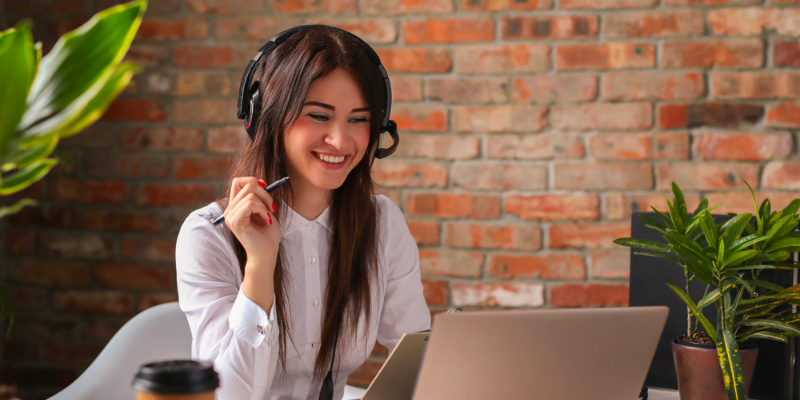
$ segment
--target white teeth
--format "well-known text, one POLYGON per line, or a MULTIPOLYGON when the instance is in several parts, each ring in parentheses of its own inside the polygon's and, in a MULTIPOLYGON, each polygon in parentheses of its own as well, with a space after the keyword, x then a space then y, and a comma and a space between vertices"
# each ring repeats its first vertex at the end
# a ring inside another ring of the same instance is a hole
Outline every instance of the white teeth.
POLYGON ((317 154, 318 158, 326 162, 331 163, 338 163, 342 162, 345 158, 344 156, 339 156, 337 157, 319 154, 317 154))

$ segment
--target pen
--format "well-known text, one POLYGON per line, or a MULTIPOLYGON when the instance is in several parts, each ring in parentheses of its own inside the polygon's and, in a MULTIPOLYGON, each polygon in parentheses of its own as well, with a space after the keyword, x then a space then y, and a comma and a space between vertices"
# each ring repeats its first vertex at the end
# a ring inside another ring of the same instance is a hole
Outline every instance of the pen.
MULTIPOLYGON (((287 176, 267 186, 264 190, 268 193, 270 193, 285 184, 289 179, 289 177, 287 176)), ((217 225, 224 221, 224 214, 213 221, 213 225, 217 225)))

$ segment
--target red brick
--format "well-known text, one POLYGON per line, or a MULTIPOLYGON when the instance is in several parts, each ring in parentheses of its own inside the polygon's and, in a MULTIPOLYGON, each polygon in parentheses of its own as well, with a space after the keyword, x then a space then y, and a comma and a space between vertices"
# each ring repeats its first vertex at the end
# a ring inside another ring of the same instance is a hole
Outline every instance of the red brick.
POLYGON ((225 68, 234 66, 234 50, 232 46, 222 45, 217 46, 201 45, 180 45, 175 48, 174 55, 174 63, 177 67, 200 68, 225 68))
POLYGON ((51 232, 42 232, 40 235, 39 248, 40 254, 51 256, 66 258, 73 258, 106 259, 111 258, 114 254, 114 247, 113 238, 99 234, 87 233, 83 233, 77 234, 73 233, 51 232))
POLYGON ((548 9, 552 7, 552 0, 460 0, 460 10, 469 11, 492 11, 515 10, 525 10, 548 9))
POLYGON ((473 252, 449 250, 426 250, 424 249, 419 251, 420 263, 420 269, 422 274, 427 274, 448 276, 471 277, 476 278, 480 276, 484 260, 484 254, 479 252, 473 252))
POLYGON ((50 15, 69 13, 84 13, 89 11, 89 5, 82 1, 70 0, 31 0, 22 2, 9 2, 5 4, 3 11, 14 14, 52 14, 50 15))
POLYGON ((140 312, 152 307, 158 305, 166 303, 177 302, 179 298, 177 294, 173 293, 144 293, 140 295, 138 304, 137 308, 140 312))
POLYGON ((546 71, 551 69, 550 52, 550 46, 542 44, 510 44, 506 45, 482 44, 482 45, 458 46, 455 51, 455 71, 461 74, 476 74, 538 72, 546 71))
POLYGON ((364 14, 389 14, 393 15, 400 14, 427 14, 450 13, 453 11, 453 2, 449 0, 432 0, 428 1, 410 0, 364 0, 362 5, 364 14))
MULTIPOLYGON (((754 213, 755 211, 752 198, 748 190, 743 191, 709 193, 705 196, 709 201, 709 203, 723 206, 714 212, 722 214, 729 212, 739 213, 754 213)), ((798 197, 796 192, 756 192, 756 199, 759 206, 765 199, 769 198, 773 210, 781 210, 791 202, 798 197)), ((782 162, 775 163, 778 168, 770 167, 770 174, 783 168, 782 162)), ((782 185, 779 189, 785 189, 782 185)))
POLYGON ((345 13, 354 14, 358 12, 358 2, 355 0, 327 0, 323 1, 313 0, 271 0, 272 6, 275 11, 287 13, 345 13))
POLYGON ((372 171, 372 175, 376 182, 382 186, 395 187, 443 187, 447 185, 448 176, 446 167, 438 163, 432 162, 410 162, 387 160, 383 160, 374 164, 372 171))
MULTIPOLYGON (((160 0, 156 2, 148 3, 147 7, 147 11, 148 16, 155 14, 172 14, 180 11, 182 0, 160 0)), ((97 0, 95 3, 95 10, 97 11, 109 8, 115 5, 127 3, 127 0, 97 0)))
POLYGON ((603 44, 572 44, 556 46, 556 65, 558 70, 574 70, 593 69, 597 70, 616 69, 650 68, 655 66, 655 49, 652 44, 644 43, 607 43, 603 44))
POLYGON ((781 103, 775 104, 768 106, 767 116, 766 121, 768 126, 783 127, 796 127, 800 126, 800 108, 797 102, 783 102, 781 103))
POLYGON ((528 132, 541 130, 547 123, 546 117, 547 113, 547 107, 517 104, 510 105, 490 106, 458 106, 453 109, 455 131, 463 132, 488 131, 497 132, 528 132))
POLYGON ((94 124, 82 131, 78 134, 64 138, 59 139, 59 147, 65 147, 92 148, 108 148, 113 147, 117 140, 116 130, 101 122, 94 124))
MULTIPOLYGON (((321 18, 313 18, 306 22, 309 24, 319 24, 337 27, 345 30, 356 35, 363 40, 371 44, 383 44, 396 42, 397 34, 396 23, 391 19, 385 18, 358 18, 336 19, 323 17, 321 18)), ((392 77, 393 93, 395 89, 395 80, 400 77, 392 77)))
POLYGON ((241 124, 234 127, 225 127, 210 129, 208 135, 208 152, 235 152, 250 142, 249 137, 241 124))
POLYGON ((409 229, 417 244, 420 245, 425 245, 434 246, 439 244, 440 229, 438 221, 409 220, 405 220, 409 229))
POLYGON ((284 18, 270 18, 260 17, 258 18, 231 18, 217 19, 215 22, 215 34, 216 38, 224 40, 257 40, 264 41, 265 38, 270 38, 283 31, 294 26, 299 25, 295 20, 284 18))
POLYGON ((427 305, 446 305, 448 301, 448 286, 447 281, 423 279, 422 281, 423 287, 423 292, 427 305))
POLYGON ((159 225, 159 215, 155 213, 134 211, 117 210, 89 209, 83 212, 82 221, 82 225, 83 229, 91 230, 112 231, 121 231, 151 233, 158 233, 162 230, 159 225))
POLYGON ((86 286, 88 282, 88 267, 86 263, 55 260, 33 259, 15 259, 12 275, 15 282, 49 286, 86 286))
POLYGON ((135 237, 131 236, 122 238, 120 254, 122 258, 126 259, 147 261, 168 262, 174 262, 175 258, 175 247, 176 241, 173 239, 163 239, 148 237, 135 237))
POLYGON ((793 41, 778 41, 772 43, 773 49, 773 66, 779 66, 796 67, 800 66, 800 43, 793 41))
POLYGON ((15 287, 13 286, 8 288, 10 303, 14 305, 15 310, 32 310, 48 308, 48 289, 44 288, 20 287, 15 287))
POLYGON ((264 11, 263 2, 259 1, 243 0, 185 0, 190 9, 195 12, 200 13, 225 14, 256 13, 264 11))
POLYGON ((661 66, 665 68, 707 68, 718 67, 741 68, 757 68, 763 66, 763 42, 759 39, 731 39, 729 40, 702 40, 668 41, 663 44, 663 55, 661 59, 661 66))
POLYGON ((225 156, 204 156, 174 157, 172 166, 173 176, 180 179, 223 179, 227 178, 232 167, 232 158, 225 156))
MULTIPOLYGON (((18 338, 5 338, 2 348, 4 359, 7 363, 9 361, 16 362, 35 362, 40 361, 41 347, 41 341, 35 339, 16 337, 18 338)), ((16 328, 16 324, 14 324, 14 328, 16 328)), ((10 391, 15 391, 15 388, 10 391)))
POLYGON ((642 133, 636 134, 630 133, 602 133, 589 137, 589 147, 591 152, 595 159, 601 160, 612 159, 645 160, 653 158, 653 139, 650 133, 642 133))
POLYGON ((556 164, 554 168, 555 188, 560 189, 585 190, 630 189, 651 189, 653 185, 653 167, 649 164, 613 163, 598 163, 594 164, 578 163, 571 164, 556 164))
POLYGON ((600 251, 591 253, 591 277, 595 279, 612 279, 616 278, 625 279, 630 279, 630 251, 626 250, 620 251, 600 251))
POLYGON ((522 39, 534 40, 535 39, 561 39, 592 38, 597 37, 598 31, 598 20, 596 16, 590 15, 584 15, 580 16, 512 16, 514 17, 505 16, 501 21, 501 26, 502 38, 507 40, 522 39))
POLYGON ((604 99, 611 100, 669 99, 689 99, 703 96, 705 92, 705 82, 704 75, 699 73, 635 72, 620 72, 604 74, 602 94, 604 99))
POLYGON ((522 102, 545 103, 567 101, 588 101, 596 98, 598 90, 598 79, 595 75, 573 74, 567 75, 519 77, 513 81, 513 89, 512 100, 518 102, 522 102))
MULTIPOLYGON (((763 188, 788 189, 793 190, 800 189, 800 163, 787 161, 788 162, 773 162, 769 163, 764 167, 763 178, 763 188)), ((752 186, 754 182, 748 181, 752 186)))
POLYGON ((31 254, 35 253, 36 247, 36 232, 32 230, 15 228, 16 229, 7 229, 5 233, 5 239, 6 251, 10 254, 24 255, 25 254, 31 254))
POLYGON ((553 221, 558 220, 595 220, 599 218, 598 199, 595 194, 553 194, 519 195, 514 194, 505 196, 505 213, 514 214, 525 220, 553 221))
POLYGON ((119 142, 123 148, 134 149, 143 149, 177 151, 199 151, 203 150, 204 142, 204 131, 199 129, 174 127, 164 128, 136 127, 132 127, 123 130, 119 138, 119 142))
MULTIPOLYGON (((79 374, 74 368, 70 367, 39 366, 13 365, 3 367, 4 380, 9 380, 22 387, 37 388, 43 381, 50 382, 56 387, 65 387, 71 384, 77 378, 79 374)), ((40 391, 37 393, 46 393, 43 398, 55 393, 57 389, 50 392, 44 392, 40 391)))
POLYGON ((452 288, 452 302, 454 306, 523 307, 537 307, 544 305, 544 288, 542 284, 536 283, 501 283, 497 284, 479 283, 475 284, 453 283, 452 288))
POLYGON ((162 267, 132 264, 101 264, 95 266, 93 270, 94 282, 101 286, 115 288, 148 289, 170 289, 175 287, 175 269, 162 267))
POLYGON ((392 98, 393 102, 409 102, 422 100, 422 82, 421 78, 413 76, 392 76, 390 79, 392 87, 392 98))
POLYGON ((763 106, 738 103, 700 103, 698 104, 663 104, 658 106, 658 126, 665 129, 680 128, 693 128, 703 126, 726 127, 734 127, 745 124, 752 125, 757 123, 764 113, 763 106))
POLYGON ((490 18, 450 18, 445 19, 403 20, 402 27, 403 40, 405 44, 438 43, 450 43, 465 42, 486 41, 494 39, 494 21, 490 18))
POLYGON ((163 73, 155 73, 147 76, 147 93, 164 94, 187 95, 227 95, 231 93, 231 81, 229 75, 224 73, 190 72, 179 72, 175 74, 163 73))
POLYGON ((133 297, 130 293, 116 291, 110 291, 60 290, 54 292, 52 296, 53 309, 59 311, 88 314, 104 314, 124 315, 132 313, 133 297))
POLYGON ((40 205, 33 207, 29 206, 24 208, 19 212, 8 217, 9 221, 15 226, 24 225, 33 225, 41 227, 47 227, 67 229, 77 228, 78 212, 74 209, 60 206, 40 205))
POLYGON ((463 135, 440 135, 418 134, 405 134, 402 138, 402 145, 398 147, 395 156, 402 157, 421 157, 435 159, 455 159, 460 160, 476 158, 480 155, 480 145, 481 141, 480 137, 463 135))
POLYGON ((346 383, 349 385, 366 387, 370 385, 373 380, 383 366, 383 362, 368 359, 347 377, 346 383))
POLYGON ((206 204, 214 200, 214 189, 213 185, 173 184, 144 183, 137 185, 134 191, 134 204, 139 205, 148 205, 165 206, 169 205, 182 206, 192 206, 206 204))
POLYGON ((618 9, 641 8, 649 8, 658 5, 658 0, 564 0, 560 2, 560 8, 565 9, 618 9))
POLYGON ((620 306, 628 306, 629 300, 629 289, 627 285, 620 284, 616 285, 604 284, 587 284, 583 285, 575 284, 564 284, 551 288, 550 301, 551 305, 557 307, 587 307, 620 306))
POLYGON ((89 175, 96 177, 166 177, 168 170, 168 161, 166 155, 146 153, 123 153, 111 152, 107 151, 94 151, 85 153, 83 157, 83 169, 89 175))
POLYGON ((711 74, 711 95, 715 97, 728 98, 753 98, 757 99, 779 97, 800 97, 800 72, 790 71, 756 71, 751 72, 716 72, 711 74))
POLYGON ((412 105, 394 106, 391 113, 392 120, 397 123, 398 129, 402 130, 423 131, 443 131, 447 130, 447 110, 443 107, 412 105))
POLYGON ((116 99, 110 105, 102 117, 104 120, 113 121, 167 121, 167 116, 159 100, 151 99, 116 99))
POLYGON ((551 123, 556 130, 630 130, 651 128, 652 124, 652 108, 650 104, 644 103, 596 103, 592 104, 572 105, 556 105, 551 108, 551 123))
POLYGON ((392 49, 376 49, 376 52, 380 58, 383 65, 387 71, 392 72, 442 73, 449 71, 452 64, 450 51, 446 49, 420 48, 394 48, 392 49))
POLYGON ((703 11, 695 10, 679 10, 681 11, 657 12, 634 12, 607 14, 604 21, 605 33, 606 37, 613 38, 667 37, 672 36, 702 35, 704 31, 703 11))
POLYGON ((716 164, 693 162, 679 162, 681 163, 664 164, 660 165, 657 170, 658 189, 669 190, 673 181, 679 185, 682 190, 703 190, 747 188, 742 180, 746 180, 752 187, 758 187, 759 177, 759 165, 735 163, 716 164))
POLYGON ((658 134, 656 137, 656 150, 655 155, 656 159, 689 159, 689 135, 686 133, 680 133, 668 134, 658 134))
POLYGON ((431 79, 427 81, 426 88, 426 98, 435 101, 441 101, 451 103, 499 103, 507 101, 507 79, 503 77, 501 78, 449 78, 431 79))
POLYGON ((547 185, 547 166, 529 163, 470 162, 453 164, 451 171, 451 187, 471 190, 476 189, 515 190, 545 190, 547 185))
POLYGON ((527 225, 491 224, 483 223, 479 224, 468 222, 454 222, 446 224, 446 244, 451 247, 470 248, 504 249, 511 250, 538 250, 541 246, 541 232, 538 227, 527 225))
POLYGON ((553 254, 547 255, 493 254, 490 261, 489 274, 496 277, 508 279, 525 278, 548 279, 585 279, 586 271, 583 258, 575 254, 553 254))
POLYGON ((788 8, 756 7, 748 8, 726 8, 711 10, 708 14, 708 24, 714 34, 725 35, 761 35, 763 30, 773 31, 779 35, 800 36, 800 26, 796 22, 800 16, 800 9, 788 8))
POLYGON ((19 200, 25 198, 43 199, 43 190, 44 182, 43 180, 39 180, 26 188, 14 193, 6 195, 7 199, 19 200))
POLYGON ((138 44, 132 44, 122 61, 131 61, 146 67, 155 67, 160 66, 166 62, 169 58, 171 53, 169 48, 161 46, 138 44))
POLYGON ((225 123, 238 122, 235 112, 230 111, 236 109, 236 100, 232 98, 223 98, 219 99, 181 99, 175 100, 173 114, 173 120, 177 122, 189 122, 207 124, 221 124, 225 123))
POLYGON ((584 151, 584 144, 579 136, 549 135, 537 134, 535 135, 490 135, 488 139, 488 156, 492 158, 531 159, 574 158, 579 158, 583 157, 584 151))
POLYGON ((75 365, 85 367, 92 363, 97 356, 104 349, 104 344, 94 343, 89 343, 72 340, 68 341, 62 340, 49 341, 45 344, 43 353, 45 362, 63 365, 75 365))
POLYGON ((423 215, 436 216, 446 218, 454 218, 465 217, 475 219, 485 219, 494 218, 499 215, 500 205, 498 196, 492 195, 455 194, 445 193, 415 193, 408 193, 406 200, 407 204, 407 211, 409 215, 423 215))
MULTIPOLYGON (((686 6, 701 5, 714 6, 735 5, 739 5, 762 4, 762 0, 664 0, 663 4, 666 6, 686 6)), ((772 3, 776 2, 773 0, 772 3)))
POLYGON ((609 222, 593 224, 574 224, 552 225, 549 230, 549 247, 554 249, 559 248, 614 248, 619 247, 612 242, 617 238, 630 236, 630 221, 625 222, 609 222))
POLYGON ((206 19, 159 19, 147 18, 142 21, 136 36, 136 40, 181 40, 202 39, 206 38, 208 30, 208 25, 206 19))
POLYGON ((704 132, 695 135, 694 146, 695 151, 701 159, 714 159, 748 161, 763 161, 788 157, 792 150, 792 137, 788 134, 737 133, 709 132, 704 132))

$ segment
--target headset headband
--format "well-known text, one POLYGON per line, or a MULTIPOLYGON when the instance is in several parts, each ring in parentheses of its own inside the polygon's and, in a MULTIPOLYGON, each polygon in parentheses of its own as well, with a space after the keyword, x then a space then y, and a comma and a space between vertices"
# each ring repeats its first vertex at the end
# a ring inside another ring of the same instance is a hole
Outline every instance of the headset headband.
POLYGON ((331 26, 319 25, 303 25, 288 29, 276 35, 260 48, 257 54, 248 64, 243 74, 240 84, 237 105, 237 118, 245 120, 248 133, 253 141, 256 132, 250 129, 250 125, 257 115, 250 115, 255 108, 261 111, 259 107, 253 107, 254 100, 260 104, 260 93, 252 93, 250 85, 257 69, 261 58, 269 54, 279 45, 296 33, 307 28, 323 26, 343 33, 354 39, 362 47, 381 73, 386 86, 387 100, 384 116, 379 133, 389 132, 394 142, 389 148, 379 148, 376 152, 376 158, 383 158, 393 154, 399 142, 399 138, 395 122, 390 119, 392 93, 389 77, 376 52, 365 42, 357 36, 345 30, 331 26))

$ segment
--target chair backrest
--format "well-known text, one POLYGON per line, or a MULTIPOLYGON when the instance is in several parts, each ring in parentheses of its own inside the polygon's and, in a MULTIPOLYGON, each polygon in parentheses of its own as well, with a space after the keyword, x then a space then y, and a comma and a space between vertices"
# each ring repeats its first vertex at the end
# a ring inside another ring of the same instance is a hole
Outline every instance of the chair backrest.
POLYGON ((140 365, 149 362, 168 359, 189 359, 191 355, 191 345, 192 337, 188 323, 177 302, 172 302, 150 308, 137 315, 129 321, 117 332, 90 366, 69 386, 51 398, 51 400, 95 399, 99 400, 116 399, 135 399, 135 393, 131 386, 132 380, 140 365))

